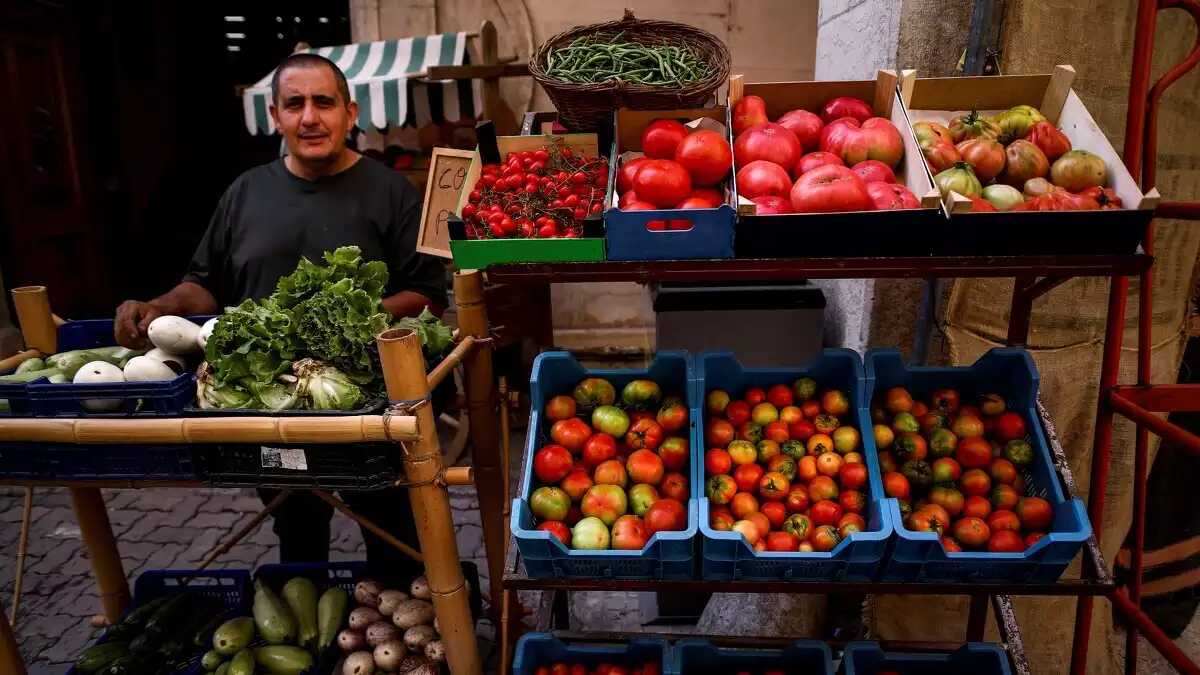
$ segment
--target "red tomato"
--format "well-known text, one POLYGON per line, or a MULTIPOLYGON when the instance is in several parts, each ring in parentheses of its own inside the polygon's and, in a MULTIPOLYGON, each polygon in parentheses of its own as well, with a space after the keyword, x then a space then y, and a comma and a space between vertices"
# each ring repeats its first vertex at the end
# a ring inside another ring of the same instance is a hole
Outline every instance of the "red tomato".
POLYGON ((783 502, 775 501, 767 501, 760 506, 759 511, 768 518, 772 529, 780 529, 788 514, 787 508, 783 502))
POLYGON ((672 208, 688 196, 692 189, 691 179, 687 172, 681 165, 674 161, 657 159, 644 163, 633 179, 633 188, 641 199, 659 208, 665 209, 672 208))
POLYGON ((811 536, 811 543, 815 551, 822 552, 828 552, 837 547, 841 540, 840 534, 834 526, 824 525, 815 528, 811 536))
POLYGON ((806 154, 800 158, 794 170, 794 174, 798 177, 818 167, 828 165, 846 166, 840 157, 829 152, 815 151, 806 154))
POLYGON ((861 463, 847 463, 843 464, 839 471, 839 480, 843 486, 849 490, 860 490, 864 488, 868 481, 868 471, 865 464, 861 463))
POLYGON ((912 209, 920 207, 920 201, 907 187, 898 184, 879 182, 868 182, 867 189, 875 210, 893 210, 912 209))
POLYGON ((663 441, 663 429, 654 419, 640 419, 631 425, 625 436, 625 441, 633 450, 646 449, 654 450, 663 441))
POLYGON ((1097 210, 1101 207, 1096 200, 1062 191, 1057 191, 1052 193, 1034 197, 1010 210, 1014 212, 1019 211, 1062 211, 1085 210, 1097 210))
POLYGON ((895 183, 896 179, 891 167, 877 160, 865 160, 854 165, 851 169, 864 180, 868 184, 874 182, 895 183))
POLYGON ((805 486, 796 484, 791 486, 788 494, 783 503, 787 512, 792 514, 804 512, 810 506, 810 498, 808 490, 805 486))
POLYGON ((1026 536, 1024 542, 1027 549, 1031 547, 1046 536, 1044 533, 1038 532, 1032 532, 1026 536))
POLYGON ((787 171, 778 164, 762 160, 757 160, 742 166, 737 173, 736 180, 739 195, 751 199, 767 196, 786 197, 792 187, 792 181, 787 171))
POLYGON ((689 134, 687 127, 675 120, 659 119, 650 123, 643 132, 641 136, 641 148, 645 156, 654 159, 673 159, 678 146, 689 134))
POLYGON ((967 195, 966 197, 972 204, 970 211, 975 213, 980 212, 998 212, 998 210, 993 204, 982 198, 977 196, 967 195))
POLYGON ((739 465, 733 472, 733 479, 739 491, 746 492, 755 492, 758 488, 759 482, 765 474, 765 470, 757 464, 751 463, 739 465))
POLYGON ((1021 439, 1025 438, 1026 432, 1026 425, 1020 415, 1010 412, 1006 412, 998 417, 996 421, 996 428, 995 432, 998 439, 1002 442, 1021 439))
POLYGON ((836 502, 828 500, 821 500, 812 505, 810 509, 810 517, 814 524, 836 526, 843 514, 843 507, 836 502))
POLYGON ((709 204, 711 208, 716 208, 725 203, 725 198, 723 193, 719 190, 712 188, 695 188, 689 196, 689 199, 699 199, 703 200, 709 204))
POLYGON ((1121 198, 1110 188, 1094 187, 1090 187, 1079 192, 1079 196, 1087 199, 1096 201, 1098 206, 1102 210, 1107 210, 1120 209, 1123 205, 1121 198))
POLYGON ((729 454, 724 449, 714 448, 707 451, 705 457, 705 471, 707 475, 727 474, 731 470, 732 464, 729 454))
POLYGON ((954 539, 943 535, 940 537, 940 541, 945 551, 949 553, 961 553, 962 549, 954 539))
POLYGON ((592 433, 591 428, 581 420, 577 418, 557 421, 552 427, 550 436, 553 441, 569 450, 574 454, 579 453, 592 433))
POLYGON ((871 210, 872 204, 866 183, 849 169, 843 166, 830 165, 817 168, 802 175, 792 188, 789 196, 794 210, 799 213, 815 213, 871 210))
POLYGON ((735 426, 740 426, 751 420, 751 409, 750 404, 743 401, 732 401, 725 407, 725 415, 727 420, 735 426))
POLYGON ((548 532, 564 545, 570 548, 571 542, 571 531, 565 524, 559 521, 547 521, 538 525, 536 529, 540 531, 544 531, 548 532))
POLYGON ((632 189, 633 180, 640 167, 651 159, 647 157, 639 157, 624 163, 620 168, 617 174, 617 186, 618 192, 623 193, 627 192, 632 189))
MULTIPOLYGON (((694 197, 688 197, 674 207, 676 209, 705 209, 716 208, 705 199, 694 197)), ((680 229, 690 229, 685 227, 680 229)))
POLYGON ((1024 497, 1019 500, 1016 509, 1016 514, 1027 529, 1034 530, 1044 529, 1052 523, 1054 515, 1053 507, 1044 499, 1037 497, 1024 497))
POLYGON ((765 122, 749 128, 735 139, 733 151, 736 166, 740 168, 756 160, 773 162, 787 169, 795 166, 802 153, 800 142, 790 130, 777 124, 765 122))
POLYGON ((582 460, 586 467, 593 468, 603 462, 616 456, 617 452, 616 440, 610 435, 605 433, 597 433, 588 438, 582 449, 582 460))
POLYGON ((937 136, 932 136, 920 142, 923 155, 930 168, 935 174, 953 167, 955 163, 963 160, 957 148, 948 138, 937 136))
POLYGON ((650 506, 645 515, 644 520, 647 536, 651 536, 660 531, 676 531, 684 529, 687 524, 687 510, 679 501, 669 498, 664 498, 656 501, 650 506))
POLYGON ((628 190, 621 194, 619 198, 617 208, 623 210, 627 209, 629 205, 638 201, 636 194, 633 190, 628 190))
POLYGON ((655 206, 654 204, 642 201, 634 201, 621 208, 621 210, 637 211, 638 210, 658 210, 659 207, 655 206))
POLYGON ((1021 522, 1014 512, 1007 510, 995 510, 985 519, 989 527, 994 533, 1003 530, 1008 530, 1018 534, 1021 529, 1021 522))
POLYGON ((980 519, 984 519, 992 512, 992 505, 986 498, 979 496, 971 496, 965 500, 961 514, 965 517, 972 517, 980 519))
POLYGON ((570 471, 573 464, 573 459, 571 454, 564 446, 551 444, 544 447, 535 454, 534 463, 534 472, 543 483, 555 484, 565 478, 570 471))
POLYGON ((768 121, 765 101, 760 97, 752 95, 741 98, 735 105, 732 117, 733 133, 735 137, 739 136, 748 128, 768 121))
POLYGON ((910 486, 908 480, 904 475, 897 472, 889 472, 883 476, 883 486, 885 494, 889 497, 900 499, 907 499, 910 493, 910 486))
POLYGON ((953 523, 951 530, 951 536, 962 545, 971 548, 981 548, 985 546, 991 535, 990 529, 982 519, 974 517, 965 517, 953 523))
POLYGON ((720 134, 707 130, 697 130, 679 142, 673 158, 687 170, 695 186, 711 186, 719 184, 729 173, 732 162, 732 153, 728 141, 720 134))
POLYGON ((1005 148, 1005 166, 996 181, 1021 189, 1028 180, 1046 176, 1050 169, 1049 163, 1045 154, 1034 144, 1025 140, 1015 140, 1005 148))
POLYGON ((982 182, 986 182, 994 178, 1004 169, 1006 161, 1004 147, 998 142, 984 136, 961 141, 956 147, 964 162, 972 166, 978 179, 982 182))
POLYGON ((1045 155, 1051 163, 1059 157, 1072 149, 1071 143, 1064 133, 1059 130, 1050 121, 1042 120, 1033 124, 1029 129, 1024 138, 1038 147, 1045 155))
POLYGON ((890 121, 882 118, 871 118, 860 124, 855 118, 843 117, 835 123, 829 124, 822 132, 820 147, 822 151, 833 152, 846 163, 852 166, 867 159, 876 159, 892 167, 897 166, 903 155, 903 142, 900 133, 890 121))
POLYGON ((783 197, 771 196, 764 196, 751 199, 756 205, 756 215, 790 214, 794 212, 792 208, 789 200, 783 197))
POLYGON ((779 409, 792 405, 794 398, 792 390, 788 385, 776 385, 770 388, 767 393, 767 401, 779 409))
POLYGON ((862 100, 851 97, 837 97, 826 103, 821 112, 821 117, 826 125, 840 118, 848 117, 856 119, 859 123, 864 122, 874 116, 872 107, 862 100))
POLYGON ((1017 532, 1009 530, 993 531, 987 543, 987 548, 989 552, 1023 552, 1026 546, 1020 535, 1017 532))
POLYGON ((777 124, 784 127, 793 132, 801 144, 803 152, 811 152, 818 147, 821 132, 824 127, 824 123, 819 116, 806 110, 800 109, 787 112, 777 120, 777 124))
POLYGON ((768 551, 787 552, 796 552, 799 540, 795 535, 788 532, 781 531, 777 531, 769 534, 766 541, 768 551))

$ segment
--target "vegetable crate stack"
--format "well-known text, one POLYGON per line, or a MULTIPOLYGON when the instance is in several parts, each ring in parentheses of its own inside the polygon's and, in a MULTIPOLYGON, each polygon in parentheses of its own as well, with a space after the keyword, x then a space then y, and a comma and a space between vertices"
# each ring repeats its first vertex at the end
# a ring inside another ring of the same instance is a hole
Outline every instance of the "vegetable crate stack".
POLYGON ((937 192, 924 165, 896 86, 902 80, 892 71, 880 71, 875 81, 743 83, 740 75, 731 79, 730 94, 736 191, 739 216, 735 239, 736 257, 752 258, 927 255, 927 232, 944 221, 937 192))
MULTIPOLYGON (((186 410, 192 416, 299 415, 307 416, 364 414, 381 410, 385 400, 376 336, 389 327, 390 317, 380 301, 389 281, 385 263, 363 261, 357 247, 345 247, 326 253, 321 263, 302 259, 293 273, 280 279, 274 293, 261 301, 248 300, 219 316, 205 345, 206 362, 201 366, 196 387, 197 406, 186 410)), ((271 448, 242 444, 200 445, 199 456, 207 482, 228 486, 313 487, 331 489, 377 489, 392 483, 401 463, 395 444, 389 443, 282 445, 271 448)), ((438 362, 453 340, 450 329, 426 309, 419 317, 402 319, 394 325, 413 329, 420 337, 427 367, 438 362)))
POLYGON ((560 136, 522 136, 497 138, 481 129, 479 142, 467 174, 456 212, 449 220, 450 244, 457 269, 485 269, 489 264, 562 261, 600 261, 605 257, 602 211, 609 176, 608 157, 601 154, 597 134, 571 134, 560 136))
POLYGON ((199 667, 200 657, 210 646, 226 618, 246 608, 249 601, 250 574, 243 570, 203 571, 170 571, 152 570, 141 573, 135 582, 133 607, 78 656, 67 675, 131 675, 190 672, 199 667))
POLYGON ((949 219, 936 231, 931 252, 946 255, 1093 254, 1133 253, 1140 242, 1159 199, 1156 189, 1143 194, 1120 158, 1071 87, 1075 72, 1070 66, 1057 66, 1051 75, 1036 75, 919 79, 904 94, 913 130, 947 208, 949 219))

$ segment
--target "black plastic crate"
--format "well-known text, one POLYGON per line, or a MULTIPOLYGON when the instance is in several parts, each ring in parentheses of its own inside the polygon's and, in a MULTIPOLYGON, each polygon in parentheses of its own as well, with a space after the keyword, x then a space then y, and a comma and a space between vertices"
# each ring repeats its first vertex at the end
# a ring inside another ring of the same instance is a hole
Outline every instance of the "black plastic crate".
POLYGON ((216 444, 195 446, 203 480, 209 484, 222 487, 257 487, 374 490, 389 487, 401 470, 399 445, 391 443, 359 443, 355 444, 319 444, 301 445, 216 444))
POLYGON ((0 443, 0 477, 89 481, 114 480, 172 480, 191 481, 200 480, 201 476, 196 459, 196 446, 184 444, 144 445, 86 445, 43 443, 0 443))

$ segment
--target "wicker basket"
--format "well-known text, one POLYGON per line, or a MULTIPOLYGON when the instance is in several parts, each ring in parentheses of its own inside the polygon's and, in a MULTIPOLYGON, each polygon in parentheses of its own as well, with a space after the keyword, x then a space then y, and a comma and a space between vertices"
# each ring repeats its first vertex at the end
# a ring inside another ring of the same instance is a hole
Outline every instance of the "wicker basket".
POLYGON ((597 122, 621 107, 646 110, 665 110, 703 107, 718 88, 729 79, 731 55, 724 43, 714 35, 689 25, 674 22, 636 19, 627 9, 622 20, 577 27, 555 35, 539 46, 530 59, 529 69, 533 77, 544 89, 557 110, 562 124, 572 130, 582 132, 595 131, 597 122), (713 68, 708 77, 684 88, 667 88, 628 84, 619 79, 597 84, 577 84, 547 77, 545 69, 549 53, 581 36, 610 40, 619 34, 627 41, 650 45, 686 46, 696 51, 713 68))

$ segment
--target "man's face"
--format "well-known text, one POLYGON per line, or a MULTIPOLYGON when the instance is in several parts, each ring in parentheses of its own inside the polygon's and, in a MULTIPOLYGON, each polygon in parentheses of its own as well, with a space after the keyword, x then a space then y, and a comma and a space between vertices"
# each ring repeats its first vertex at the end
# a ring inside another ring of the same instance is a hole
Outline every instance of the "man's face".
POLYGON ((280 75, 278 97, 270 112, 294 156, 303 161, 323 163, 338 157, 344 148, 346 135, 358 113, 357 103, 344 101, 339 92, 335 75, 328 67, 293 67, 286 68, 280 75))

